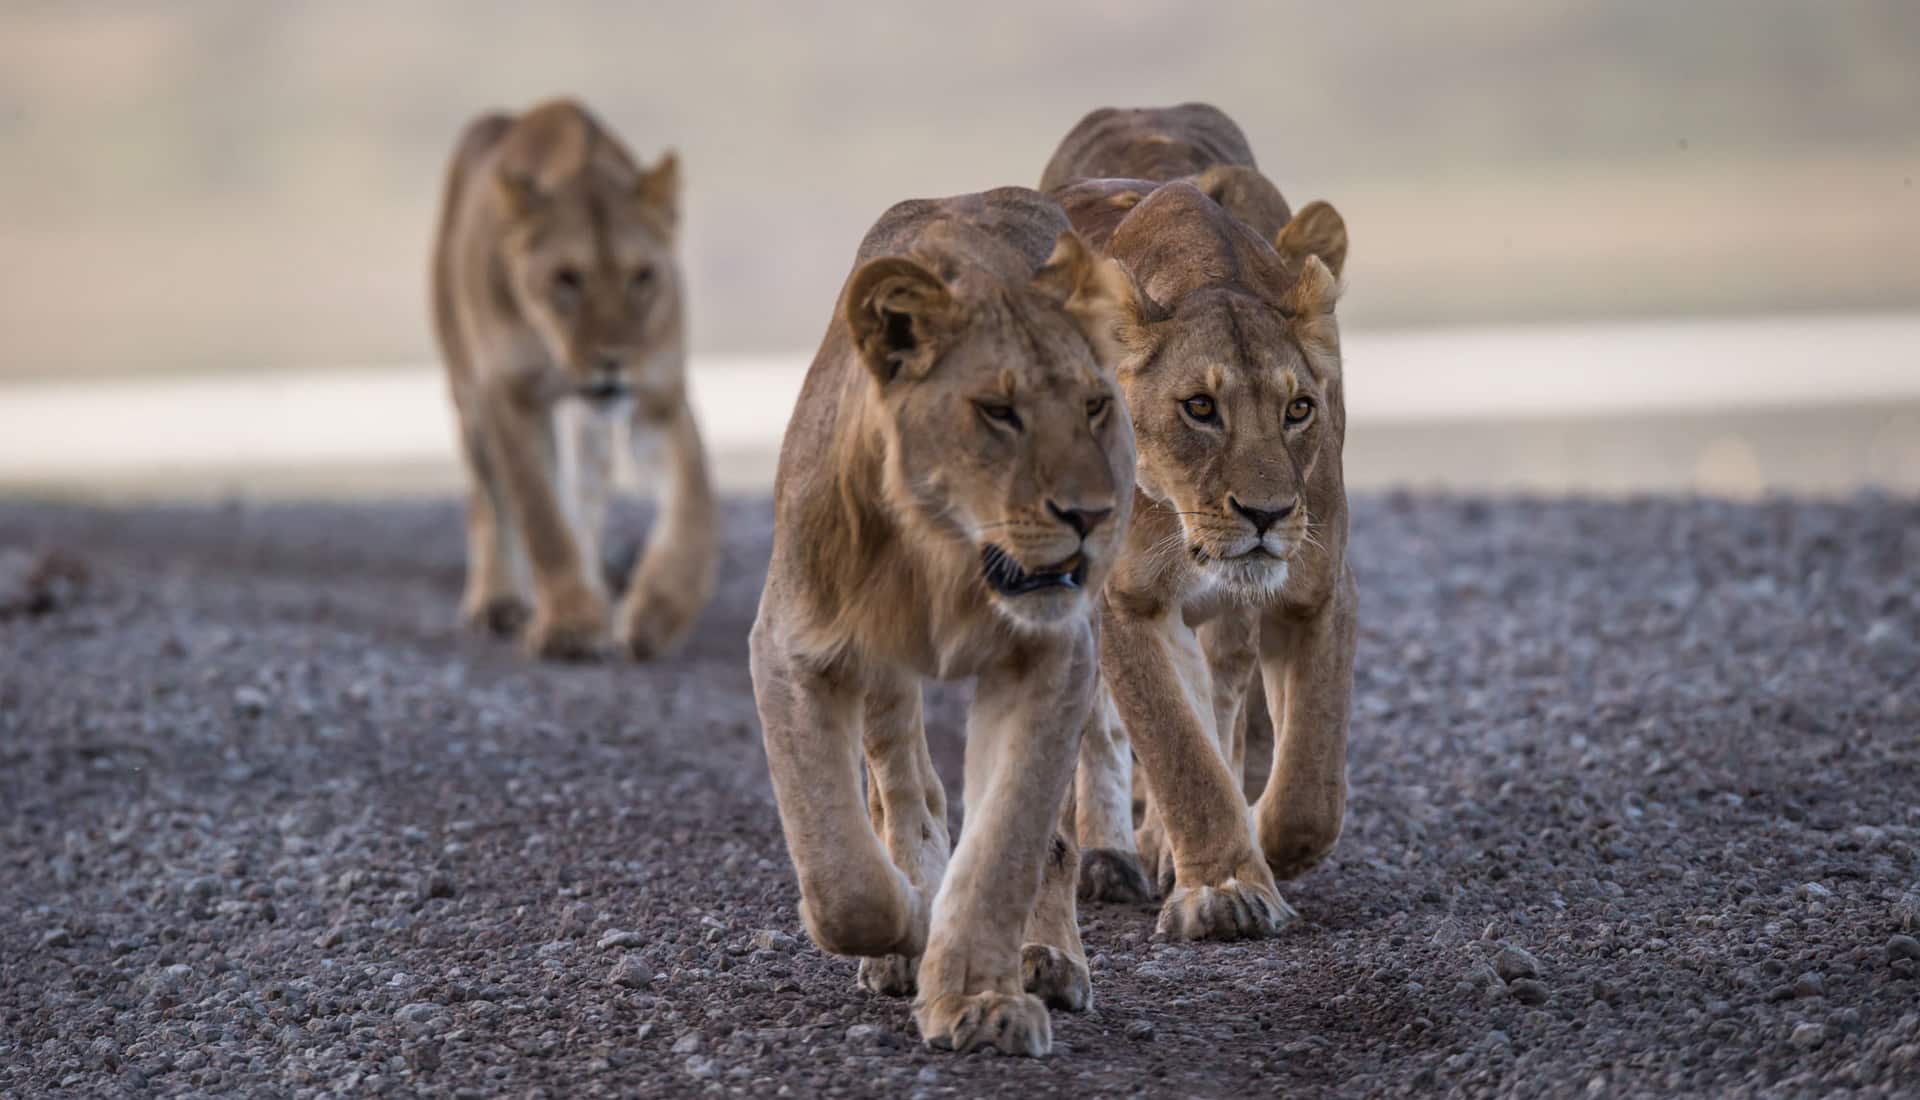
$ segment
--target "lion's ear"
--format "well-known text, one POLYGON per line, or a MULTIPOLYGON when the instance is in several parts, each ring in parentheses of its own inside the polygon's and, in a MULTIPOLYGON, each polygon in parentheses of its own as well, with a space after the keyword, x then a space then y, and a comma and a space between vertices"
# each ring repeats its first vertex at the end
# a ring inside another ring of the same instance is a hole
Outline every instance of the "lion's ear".
POLYGON ((1052 254, 1033 278, 1033 287, 1058 303, 1071 315, 1105 367, 1115 367, 1124 356, 1136 330, 1153 310, 1128 271, 1111 257, 1093 255, 1078 234, 1070 231, 1059 234, 1052 254))
POLYGON ((899 257, 885 257, 868 262, 855 272, 847 288, 843 310, 855 348, 878 380, 885 384, 904 374, 911 380, 926 376, 943 351, 942 343, 956 327, 958 309, 949 288, 938 276, 910 260, 899 257))
POLYGON ((1276 233, 1285 227, 1291 218, 1289 206, 1278 188, 1257 169, 1239 165, 1221 164, 1207 169, 1192 180, 1196 187, 1238 220, 1263 234, 1276 233))
POLYGON ((676 152, 668 149, 652 166, 641 173, 636 188, 636 196, 642 204, 662 213, 670 223, 677 223, 679 214, 680 188, 680 171, 676 152))
POLYGON ((526 174, 510 170, 503 166, 495 174, 495 189, 503 207, 512 218, 522 218, 532 211, 541 203, 541 195, 536 181, 526 174))
POLYGON ((1344 220, 1334 207, 1323 201, 1314 201, 1303 208, 1289 220, 1276 237, 1275 247, 1290 271, 1299 271, 1308 257, 1318 256, 1336 281, 1341 276, 1348 251, 1348 236, 1344 220))

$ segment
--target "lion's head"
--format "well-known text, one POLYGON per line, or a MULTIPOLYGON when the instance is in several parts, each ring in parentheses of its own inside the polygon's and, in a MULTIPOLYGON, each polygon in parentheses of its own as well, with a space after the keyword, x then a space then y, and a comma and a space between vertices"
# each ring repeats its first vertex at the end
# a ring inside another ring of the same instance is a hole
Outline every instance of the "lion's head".
POLYGON ((602 405, 633 397, 643 414, 662 420, 678 406, 682 381, 678 367, 682 304, 681 275, 674 248, 679 186, 677 159, 669 152, 648 169, 639 169, 613 137, 576 104, 560 102, 540 106, 520 118, 502 140, 495 183, 505 225, 499 251, 505 275, 503 289, 578 395, 602 405))
POLYGON ((1042 628, 1083 616, 1112 563, 1129 516, 1134 437, 1108 366, 1116 349, 1111 334, 1134 291, 1116 263, 1093 256, 1071 231, 1059 235, 1052 255, 1029 281, 1012 283, 977 266, 951 263, 935 253, 877 258, 858 268, 848 282, 842 308, 855 349, 872 376, 873 409, 886 440, 883 476, 888 508, 911 529, 941 540, 968 561, 966 583, 980 585, 1010 622, 1042 628))
POLYGON ((1339 341, 1334 309, 1348 240, 1341 216, 1325 202, 1307 205, 1270 243, 1188 183, 1171 183, 1141 199, 1113 229, 1109 252, 1142 279, 1143 309, 1125 330, 1127 352, 1118 371, 1139 446, 1137 481, 1142 491, 1177 514, 1185 544, 1180 548, 1209 578, 1242 591, 1273 591, 1285 584, 1290 558, 1312 539, 1316 515, 1337 507, 1344 420, 1339 341))

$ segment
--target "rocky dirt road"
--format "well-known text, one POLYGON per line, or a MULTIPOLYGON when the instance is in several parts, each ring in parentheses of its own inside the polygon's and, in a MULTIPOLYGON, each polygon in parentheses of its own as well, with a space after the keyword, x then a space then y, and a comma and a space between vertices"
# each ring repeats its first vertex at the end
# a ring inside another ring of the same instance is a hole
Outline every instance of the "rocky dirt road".
MULTIPOLYGON (((1347 834, 1332 861, 1286 889, 1304 923, 1262 944, 1181 946, 1153 942, 1151 907, 1084 912, 1096 990, 1092 1012, 1055 1018, 1056 1053, 1043 1061, 931 1053, 915 1041, 906 1004, 856 992, 853 966, 805 943, 758 744, 744 650, 770 536, 764 504, 731 505, 721 593, 685 654, 655 666, 541 667, 448 628, 461 567, 452 505, 100 510, 0 504, 0 1095, 902 1096, 1723 1095, 1916 1095, 1920 1069, 1920 502, 1867 496, 1841 503, 1553 502, 1372 497, 1357 503, 1354 540, 1364 599, 1347 834)), ((929 712, 943 767, 957 780, 959 691, 938 691, 929 712)))

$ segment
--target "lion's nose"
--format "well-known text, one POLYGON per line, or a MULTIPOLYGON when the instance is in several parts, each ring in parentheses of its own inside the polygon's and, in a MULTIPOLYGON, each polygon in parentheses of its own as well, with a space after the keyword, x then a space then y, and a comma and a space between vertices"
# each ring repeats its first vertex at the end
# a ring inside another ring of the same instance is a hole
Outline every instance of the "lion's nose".
POLYGON ((1049 500, 1048 507, 1051 514, 1075 530, 1080 537, 1084 538, 1112 514, 1113 509, 1090 509, 1072 508, 1064 509, 1049 500))
POLYGON ((1270 528, 1290 515, 1298 505, 1298 497, 1278 510, 1265 510, 1248 507, 1230 495, 1229 504, 1232 509, 1252 523, 1258 534, 1263 534, 1270 528))

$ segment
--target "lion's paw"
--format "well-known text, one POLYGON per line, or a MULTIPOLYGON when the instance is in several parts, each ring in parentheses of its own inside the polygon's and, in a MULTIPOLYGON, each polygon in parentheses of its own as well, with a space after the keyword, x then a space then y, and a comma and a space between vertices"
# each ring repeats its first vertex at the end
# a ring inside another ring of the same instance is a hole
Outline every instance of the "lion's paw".
POLYGON ((1091 1005, 1091 987, 1090 974, 1086 962, 1048 944, 1028 943, 1022 948, 1022 971, 1023 985, 1027 992, 1041 998, 1048 1006, 1072 1012, 1083 1012, 1091 1005))
POLYGON ((677 649, 698 618, 703 602, 685 593, 672 593, 648 589, 635 591, 623 605, 618 640, 624 652, 635 660, 645 661, 665 656, 677 649))
POLYGON ((555 599, 540 603, 522 639, 523 648, 531 655, 541 659, 562 660, 593 660, 604 655, 608 642, 608 626, 604 601, 589 590, 569 592, 563 590, 555 599))
POLYGON ((1004 993, 991 991, 973 994, 945 994, 917 1006, 916 1021, 928 1047, 963 1052, 990 1046, 1008 1054, 1036 1057, 1047 1054, 1052 1049, 1049 1013, 1040 999, 1027 993, 1004 993))
POLYGON ((1177 940, 1233 940, 1262 938, 1273 935, 1298 919, 1298 915, 1273 887, 1249 882, 1235 878, 1217 886, 1203 885, 1174 889, 1161 910, 1155 932, 1177 940))
POLYGON ((1135 904, 1151 900, 1155 895, 1153 886, 1142 869, 1139 859, 1131 852, 1109 848, 1094 848, 1082 852, 1077 894, 1081 901, 1135 904))
POLYGON ((525 603, 515 595, 507 594, 483 599, 469 600, 462 607, 462 620, 469 629, 501 638, 512 638, 518 634, 528 620, 528 609, 525 603))
POLYGON ((879 956, 860 959, 857 981, 860 988, 878 995, 896 997, 911 996, 917 989, 918 959, 900 955, 879 956))

